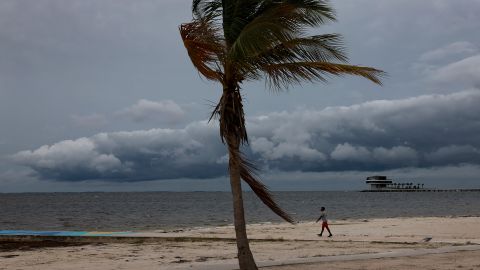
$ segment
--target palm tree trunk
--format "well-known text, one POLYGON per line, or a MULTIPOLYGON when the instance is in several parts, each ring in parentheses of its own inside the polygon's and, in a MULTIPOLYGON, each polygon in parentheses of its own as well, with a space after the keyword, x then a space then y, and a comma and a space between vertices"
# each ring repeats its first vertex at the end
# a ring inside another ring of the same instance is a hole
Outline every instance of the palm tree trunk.
POLYGON ((240 270, 257 270, 257 267, 250 249, 246 231, 246 225, 244 211, 240 173, 239 140, 235 135, 229 135, 227 140, 229 151, 229 165, 231 189, 233 198, 234 218, 234 222, 236 237, 240 270))

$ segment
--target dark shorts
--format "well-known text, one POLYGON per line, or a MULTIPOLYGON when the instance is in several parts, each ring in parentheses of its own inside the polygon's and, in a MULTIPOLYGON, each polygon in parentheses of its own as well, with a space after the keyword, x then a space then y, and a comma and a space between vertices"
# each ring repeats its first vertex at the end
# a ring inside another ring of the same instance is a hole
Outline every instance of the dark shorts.
POLYGON ((323 223, 322 221, 322 229, 326 228, 329 229, 328 224, 328 223, 324 221, 323 223))

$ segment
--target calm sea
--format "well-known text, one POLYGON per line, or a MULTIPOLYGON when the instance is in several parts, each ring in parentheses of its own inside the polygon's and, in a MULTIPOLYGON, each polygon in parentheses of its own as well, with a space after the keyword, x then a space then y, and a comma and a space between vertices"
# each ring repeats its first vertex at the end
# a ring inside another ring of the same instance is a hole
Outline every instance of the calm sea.
MULTIPOLYGON (((0 230, 13 229, 44 230, 126 230, 136 231, 145 230, 169 230, 190 227, 232 224, 232 212, 231 195, 227 192, 132 192, 130 193, 44 193, 0 194, 0 230)), ((480 216, 480 192, 411 193, 371 193, 349 192, 274 192, 275 196, 280 205, 294 216, 297 221, 312 221, 316 219, 321 206, 325 206, 331 220, 380 218, 391 217, 450 216, 480 216)), ((277 217, 258 200, 253 193, 247 192, 245 198, 247 219, 248 223, 273 222, 282 221, 277 217)))

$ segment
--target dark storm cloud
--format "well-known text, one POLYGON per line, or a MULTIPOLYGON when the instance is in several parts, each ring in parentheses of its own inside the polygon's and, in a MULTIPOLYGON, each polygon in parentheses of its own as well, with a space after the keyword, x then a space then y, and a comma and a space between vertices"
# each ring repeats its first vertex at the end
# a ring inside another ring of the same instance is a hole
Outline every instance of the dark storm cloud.
MULTIPOLYGON (((321 110, 303 110, 273 113, 248 119, 248 127, 252 143, 245 151, 266 170, 281 171, 320 172, 353 170, 360 171, 373 171, 406 168, 426 168, 436 166, 454 166, 462 164, 480 164, 480 105, 480 90, 473 90, 444 95, 428 95, 400 100, 381 100, 343 107, 331 107, 321 110)), ((194 122, 182 129, 156 129, 125 132, 101 133, 91 137, 59 142, 55 144, 43 146, 35 150, 19 152, 12 157, 17 163, 32 168, 40 178, 73 181, 92 179, 123 181, 186 178, 211 178, 226 175, 226 164, 225 148, 220 142, 216 125, 203 122, 194 122)))
POLYGON ((185 177, 194 178, 205 178, 224 173, 225 169, 220 158, 223 153, 223 148, 216 136, 216 131, 203 122, 189 124, 186 128, 180 130, 166 129, 157 129, 126 132, 101 133, 91 137, 62 141, 50 146, 43 146, 34 151, 21 151, 14 156, 15 160, 34 169, 42 178, 75 181, 89 179, 113 179, 121 181, 181 178, 185 177))
MULTIPOLYGON (((480 92, 476 90, 447 95, 432 95, 393 101, 373 101, 347 107, 333 107, 318 111, 301 110, 291 113, 284 112, 253 119, 250 123, 250 131, 254 136, 252 140, 252 151, 260 155, 264 160, 278 162, 280 168, 288 164, 287 160, 294 157, 304 161, 297 166, 316 170, 343 169, 361 169, 365 166, 371 169, 392 168, 410 166, 427 166, 434 165, 425 157, 432 155, 444 147, 457 146, 466 151, 473 152, 480 142, 477 135, 480 131, 479 118, 480 109, 478 105, 480 101, 480 92), (325 160, 309 160, 308 151, 315 151, 329 157, 325 160), (290 149, 289 153, 284 149, 290 149)), ((449 163, 445 160, 443 165, 449 163)))
POLYGON ((33 151, 23 151, 16 154, 13 158, 18 162, 31 167, 43 178, 50 179, 76 181, 88 179, 112 179, 120 181, 178 178, 205 178, 224 173, 226 168, 220 158, 223 154, 223 148, 216 136, 216 131, 203 122, 191 124, 182 130, 162 129, 157 129, 127 132, 101 133, 89 138, 62 141, 50 146, 43 146, 33 151))

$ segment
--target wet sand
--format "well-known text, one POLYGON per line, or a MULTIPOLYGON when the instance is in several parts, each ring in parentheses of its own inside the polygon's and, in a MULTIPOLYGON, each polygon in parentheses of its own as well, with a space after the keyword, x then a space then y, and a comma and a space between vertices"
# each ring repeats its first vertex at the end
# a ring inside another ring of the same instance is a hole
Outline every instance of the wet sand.
MULTIPOLYGON (((248 227, 251 246, 257 262, 263 269, 278 270, 290 270, 295 269, 306 270, 323 268, 330 269, 480 269, 480 217, 445 217, 441 218, 406 218, 332 221, 330 227, 335 237, 329 238, 316 236, 320 228, 318 223, 308 222, 293 225, 285 223, 273 224, 255 224, 248 227)), ((76 243, 28 242, 12 243, 0 242, 0 269, 39 269, 138 269, 142 270, 151 269, 236 269, 236 250, 233 227, 229 226, 200 228, 171 232, 156 231, 137 233, 138 243, 76 243), (150 241, 141 241, 142 237, 149 237, 150 241), (151 241, 152 237, 159 241, 151 241)))

